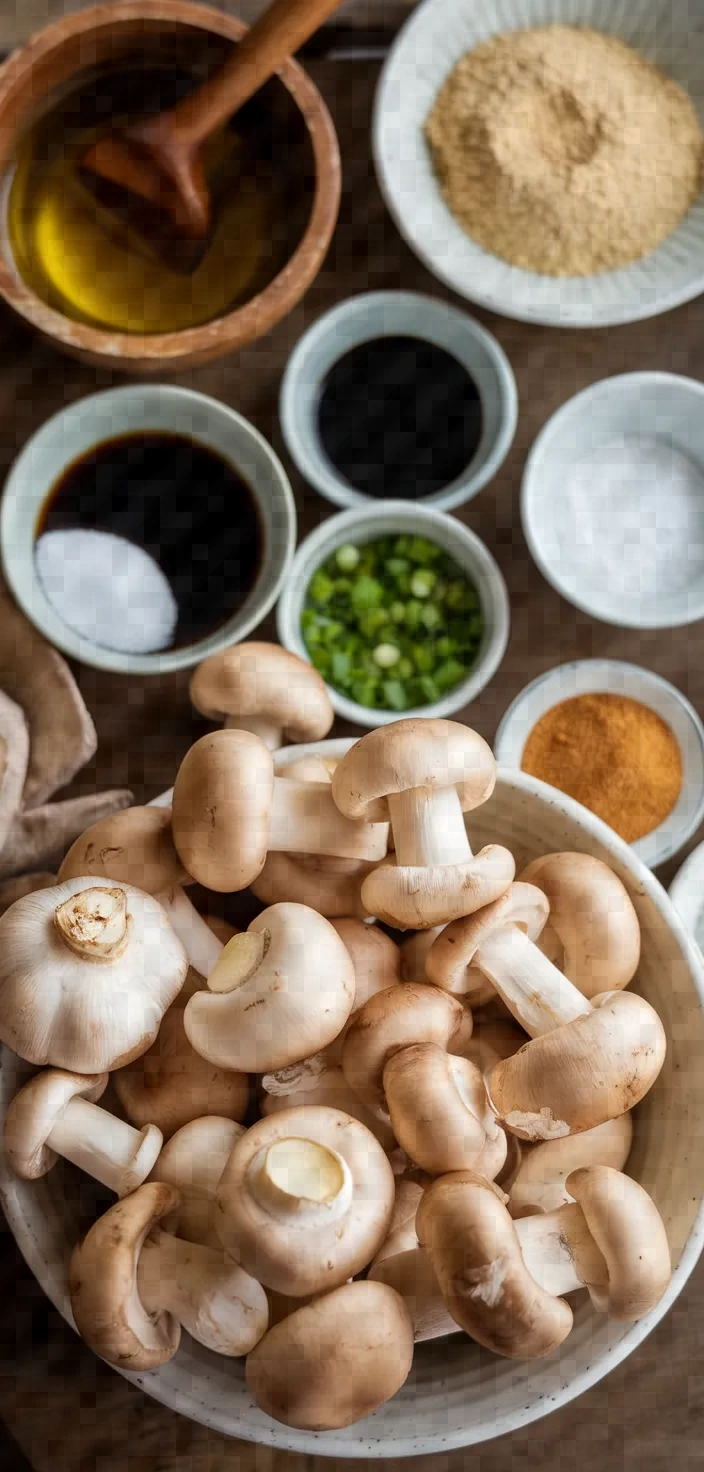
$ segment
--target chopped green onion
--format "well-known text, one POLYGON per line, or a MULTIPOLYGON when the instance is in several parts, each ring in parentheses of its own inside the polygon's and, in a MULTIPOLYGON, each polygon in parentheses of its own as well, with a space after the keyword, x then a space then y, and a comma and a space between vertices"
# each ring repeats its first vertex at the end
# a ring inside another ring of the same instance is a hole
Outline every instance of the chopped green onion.
POLYGON ((381 643, 375 648, 373 657, 377 665, 382 669, 388 669, 397 663, 400 658, 400 650, 394 645, 390 643, 381 643))
POLYGON ((335 559, 338 567, 344 572, 350 572, 356 569, 360 560, 360 553, 358 548, 350 543, 346 543, 338 548, 335 555, 335 559))
POLYGON ((436 575, 431 569, 425 568, 421 568, 412 575, 410 586, 414 598, 419 599, 424 599, 430 596, 436 583, 436 575))

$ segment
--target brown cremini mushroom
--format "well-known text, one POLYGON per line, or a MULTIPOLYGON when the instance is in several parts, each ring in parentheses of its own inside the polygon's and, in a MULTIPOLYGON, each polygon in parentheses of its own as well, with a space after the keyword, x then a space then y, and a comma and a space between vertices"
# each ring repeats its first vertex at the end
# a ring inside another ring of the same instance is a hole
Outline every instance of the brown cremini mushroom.
POLYGON ((451 1056, 443 1046, 435 1042, 424 1042, 400 1048, 388 1058, 383 1070, 383 1088, 392 1128, 398 1143, 415 1164, 430 1174, 443 1174, 452 1170, 473 1169, 492 1180, 501 1171, 506 1160, 507 1146, 505 1133, 497 1124, 487 1098, 482 1075, 474 1063, 463 1057, 451 1056))
POLYGON ((262 912, 243 933, 236 936, 227 944, 208 980, 208 990, 196 992, 185 1007, 184 1024, 188 1039, 199 1054, 220 1067, 259 1073, 281 1069, 323 1048, 339 1034, 354 1004, 355 984, 354 968, 348 951, 328 920, 308 907, 292 904, 278 904, 262 912))
POLYGON ((152 1171, 151 1179, 169 1184, 178 1190, 180 1200, 174 1211, 163 1220, 165 1228, 184 1240, 221 1249, 221 1244, 214 1225, 215 1194, 233 1146, 245 1134, 245 1127, 229 1118, 205 1115, 194 1119, 176 1132, 164 1146, 152 1171))
POLYGON ((345 1113, 322 1107, 292 1108, 259 1121, 234 1146, 217 1190, 215 1224, 226 1251, 268 1288, 295 1297, 331 1290, 368 1265, 386 1235, 394 1200, 394 1177, 385 1153, 371 1132, 345 1113))
POLYGON ((208 719, 255 734, 272 750, 281 747, 284 738, 296 744, 323 740, 333 723, 334 713, 323 679, 311 665, 294 654, 275 644, 251 641, 231 646, 206 658, 196 669, 191 679, 190 694, 195 708, 208 719))
POLYGON ((69 1286, 74 1317, 80 1335, 96 1353, 117 1367, 133 1371, 155 1369, 170 1360, 178 1350, 182 1327, 201 1344, 219 1354, 234 1357, 246 1355, 267 1330, 268 1308, 263 1288, 220 1251, 178 1239, 160 1228, 160 1222, 178 1209, 179 1192, 168 1184, 147 1182, 103 1215, 75 1249, 70 1264, 69 1286))
POLYGON ((154 1166, 162 1145, 162 1134, 151 1122, 139 1131, 96 1105, 108 1084, 108 1074, 84 1075, 49 1068, 36 1075, 16 1094, 7 1111, 4 1134, 5 1151, 15 1173, 24 1179, 35 1180, 47 1174, 60 1155, 122 1197, 142 1184, 154 1166))
POLYGON ((263 1077, 262 1082, 264 1090, 261 1101, 261 1116, 266 1117, 294 1107, 317 1105, 338 1110, 363 1123, 374 1135, 387 1153, 395 1148, 396 1142, 390 1124, 375 1117, 347 1082, 340 1067, 327 1061, 324 1056, 318 1055, 300 1064, 263 1077))
POLYGON ((341 759, 333 775, 332 790, 337 805, 348 818, 373 822, 390 817, 396 856, 379 865, 363 882, 362 899, 370 914, 401 928, 427 929, 478 909, 504 893, 514 877, 515 864, 508 850, 492 844, 473 857, 462 813, 482 804, 491 794, 495 780, 495 762, 489 746, 474 732, 456 722, 437 719, 405 719, 369 732, 341 759))
POLYGON ((322 854, 378 862, 386 853, 388 831, 386 823, 369 824, 344 818, 334 804, 329 783, 298 782, 275 776, 271 753, 259 738, 242 730, 222 730, 201 738, 188 752, 179 769, 173 791, 172 826, 175 847, 190 877, 217 892, 235 892, 248 886, 261 871, 268 851, 322 854))
POLYGON ((430 986, 405 983, 374 995, 357 1014, 348 1031, 343 1045, 342 1064, 345 1078, 371 1112, 383 1120, 388 1120, 383 1078, 386 1064, 394 1054, 415 1044, 435 1043, 446 1051, 461 1055, 472 1032, 472 1014, 456 999, 430 986))
POLYGON ((631 1150, 633 1129, 631 1113, 625 1113, 587 1131, 559 1139, 546 1141, 524 1150, 520 1164, 509 1190, 509 1208, 512 1214, 528 1210, 553 1211, 571 1201, 565 1182, 573 1170, 592 1165, 605 1165, 622 1172, 631 1150))
POLYGON ((413 1356, 413 1329, 401 1297, 383 1283, 360 1281, 346 1284, 298 1309, 269 1330, 247 1359, 246 1374, 248 1387, 258 1407, 279 1422, 302 1430, 321 1431, 345 1428, 373 1412, 397 1393, 409 1375, 413 1356))
POLYGON ((640 927, 634 906, 623 884, 606 864, 587 854, 562 852, 547 855, 532 862, 520 877, 522 881, 537 887, 545 894, 549 903, 549 919, 539 939, 540 948, 587 998, 608 990, 622 989, 629 984, 636 972, 640 957, 640 927))
POLYGON ((74 1072, 95 1074, 123 1066, 145 1051, 156 1037, 163 1015, 182 987, 188 967, 186 954, 158 901, 129 885, 113 886, 102 880, 73 879, 22 897, 0 919, 0 1039, 27 1061, 39 1065, 48 1064, 74 1072))
POLYGON ((417 1179, 403 1175, 397 1180, 394 1210, 388 1235, 369 1269, 368 1280, 386 1283, 402 1296, 412 1322, 415 1343, 423 1342, 457 1332, 459 1328, 448 1312, 430 1259, 419 1244, 415 1228, 416 1212, 430 1178, 421 1176, 417 1179))

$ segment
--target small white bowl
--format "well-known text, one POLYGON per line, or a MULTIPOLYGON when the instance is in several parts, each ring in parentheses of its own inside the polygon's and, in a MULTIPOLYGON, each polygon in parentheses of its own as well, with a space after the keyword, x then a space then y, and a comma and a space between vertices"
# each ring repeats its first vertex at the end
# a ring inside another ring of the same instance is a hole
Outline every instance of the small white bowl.
POLYGON ((478 593, 484 618, 484 631, 476 663, 466 679, 439 701, 401 712, 383 711, 361 706, 330 686, 326 687, 336 714, 359 725, 371 728, 412 716, 447 717, 464 707, 480 693, 499 667, 507 645, 510 623, 509 600, 503 577, 493 557, 481 540, 461 523, 446 514, 426 506, 412 506, 400 500, 375 504, 365 500, 365 506, 330 517, 301 543, 297 551, 277 607, 277 633, 283 646, 311 663, 301 630, 301 616, 309 583, 320 565, 340 546, 347 542, 363 544, 389 534, 417 534, 435 542, 454 558, 472 580, 478 593))
POLYGON ((689 840, 704 818, 704 726, 690 702, 671 684, 653 672, 626 662, 606 660, 584 660, 558 666, 527 685, 510 705, 499 726, 493 747, 499 765, 520 770, 526 740, 537 721, 557 704, 579 694, 607 692, 632 698, 653 709, 671 729, 680 747, 683 765, 682 791, 673 810, 658 828, 632 844, 632 849, 649 868, 655 868, 677 853, 689 840))
POLYGON ((642 372, 601 380, 570 399, 549 420, 534 443, 525 468, 522 489, 522 523, 531 554, 547 581, 564 597, 591 616, 628 628, 660 628, 684 625, 704 616, 704 383, 663 372, 642 372), (624 438, 641 443, 647 455, 658 443, 667 455, 674 451, 687 459, 690 475, 684 476, 674 505, 652 479, 645 489, 635 476, 617 481, 618 519, 625 532, 617 574, 604 554, 609 534, 608 515, 597 517, 597 538, 581 549, 579 527, 570 507, 568 478, 577 463, 593 464, 593 473, 580 479, 580 495, 588 495, 590 482, 600 488, 598 461, 619 457, 624 438), (660 564, 666 575, 659 583, 653 553, 656 537, 669 554, 660 564))
POLYGON ((671 884, 669 890, 670 898, 700 949, 704 951, 704 843, 700 843, 685 860, 671 884))
POLYGON ((321 389, 327 375, 342 356, 360 344, 386 336, 412 336, 446 349, 467 369, 480 394, 483 418, 481 439, 471 463, 457 480, 417 504, 450 511, 476 495, 496 474, 511 447, 517 423, 518 401, 514 375, 509 361, 495 338, 464 312, 430 297, 410 292, 383 291, 356 296, 332 309, 318 320, 301 339, 288 362, 281 389, 280 418, 286 445, 302 476, 324 496, 343 507, 375 504, 372 498, 353 488, 337 471, 324 450, 319 436, 318 411, 321 389))
POLYGON ((274 606, 296 546, 296 514, 292 491, 284 469, 266 440, 247 420, 223 403, 188 389, 158 383, 115 388, 83 399, 54 415, 31 437, 14 463, 5 484, 0 512, 0 550, 5 577, 18 603, 42 634, 67 655, 94 667, 123 673, 159 674, 193 666, 217 649, 244 639, 274 606), (264 556, 257 581, 241 608, 219 629, 192 645, 148 654, 137 654, 111 650, 80 635, 64 623, 44 593, 35 567, 35 541, 40 513, 53 486, 74 461, 104 441, 139 431, 182 434, 220 454, 243 476, 255 497, 264 530, 264 556))
POLYGON ((620 38, 658 66, 688 92, 704 125, 704 31, 695 16, 700 13, 691 0, 630 0, 619 5, 610 0, 486 0, 427 0, 415 9, 390 50, 378 88, 373 121, 373 145, 379 183, 389 209, 407 243, 430 270, 457 293, 492 310, 520 320, 567 327, 594 327, 643 320, 697 297, 704 288, 704 190, 676 231, 651 254, 627 267, 582 278, 551 277, 515 268, 487 251, 470 238, 449 209, 436 178, 423 129, 438 92, 460 57, 481 43, 501 33, 554 23, 586 26, 620 38))

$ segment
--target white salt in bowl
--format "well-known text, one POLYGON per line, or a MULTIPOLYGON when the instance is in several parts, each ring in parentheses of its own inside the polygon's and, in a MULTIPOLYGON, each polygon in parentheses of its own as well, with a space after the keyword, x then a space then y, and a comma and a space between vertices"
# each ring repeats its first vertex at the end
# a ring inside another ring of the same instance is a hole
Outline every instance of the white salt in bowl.
POLYGON ((552 24, 583 25, 620 38, 656 64, 688 92, 704 125, 704 11, 690 0, 567 0, 425 0, 412 14, 390 51, 378 88, 373 121, 373 145, 378 178, 389 209, 407 243, 430 270, 458 294, 509 317, 550 325, 577 327, 605 326, 648 318, 698 296, 704 288, 704 190, 677 230, 653 252, 626 268, 582 278, 557 278, 517 269, 481 247, 467 235, 448 207, 436 177, 423 130, 437 94, 455 65, 466 52, 492 37, 514 30, 552 24))
POLYGON ((704 617, 704 383, 664 372, 640 372, 599 381, 567 401, 548 421, 533 445, 524 470, 521 511, 523 527, 531 554, 544 577, 565 599, 592 616, 623 627, 651 629, 680 626, 704 617))
MULTIPOLYGON (((509 845, 520 868, 535 857, 556 850, 580 850, 608 862, 625 883, 638 912, 643 938, 642 957, 635 986, 661 1013, 669 1044, 664 1071, 636 1113, 634 1147, 627 1168, 653 1196, 666 1225, 673 1261, 673 1278, 660 1305, 634 1326, 607 1320, 594 1312, 585 1293, 572 1296, 575 1329, 557 1353, 542 1361, 522 1362, 496 1358, 460 1334, 418 1347, 410 1378, 399 1394, 378 1412, 346 1430, 316 1434, 292 1430, 273 1421, 254 1406, 245 1384, 243 1362, 220 1358, 184 1338, 177 1356, 159 1371, 125 1377, 166 1406, 224 1434, 273 1447, 319 1456, 382 1458, 446 1452, 511 1432, 562 1406, 596 1383, 638 1347, 681 1293, 704 1245, 704 1162, 701 1127, 704 1110, 704 963, 664 890, 632 851, 598 820, 566 798, 523 774, 502 770, 490 801, 470 816, 468 827, 475 847, 493 839, 509 845)), ((59 1163, 45 1179, 32 1183, 15 1180, 4 1162, 0 1163, 0 1198, 21 1250, 52 1302, 72 1323, 67 1287, 68 1260, 91 1197, 91 1185, 74 1169, 59 1163)), ((4 1112, 27 1068, 5 1051, 0 1072, 0 1116, 4 1112)), ((334 741, 298 749, 340 756, 351 743, 334 741)), ((277 753, 280 764, 291 752, 277 753)))

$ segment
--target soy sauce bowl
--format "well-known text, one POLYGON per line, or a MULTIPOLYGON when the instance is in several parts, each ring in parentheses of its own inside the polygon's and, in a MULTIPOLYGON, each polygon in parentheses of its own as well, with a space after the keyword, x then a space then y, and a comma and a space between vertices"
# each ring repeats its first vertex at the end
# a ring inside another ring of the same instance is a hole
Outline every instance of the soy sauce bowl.
POLYGON ((63 653, 87 665, 124 674, 162 674, 191 667, 216 650, 246 638, 272 608, 286 576, 294 552, 296 540, 296 511, 290 484, 281 463, 263 436, 243 417, 221 402, 191 390, 161 383, 117 388, 82 399, 53 416, 31 437, 12 466, 4 488, 0 518, 0 552, 5 578, 17 602, 41 633, 63 653), (103 646, 69 627, 49 600, 37 573, 35 547, 43 509, 53 488, 75 461, 107 441, 127 435, 151 432, 182 435, 218 454, 245 480, 251 492, 261 525, 263 550, 258 576, 242 603, 221 626, 193 643, 150 653, 127 652, 103 646))
POLYGON ((453 517, 429 507, 411 506, 402 501, 389 501, 375 506, 366 501, 365 506, 332 516, 299 544, 277 606, 277 633, 283 647, 312 663, 301 629, 301 617, 309 584, 315 572, 337 548, 346 543, 364 544, 388 535, 416 535, 436 543, 455 560, 477 589, 484 622, 484 628, 477 658, 468 675, 437 702, 398 711, 361 706, 331 685, 326 686, 335 712, 345 719, 370 729, 408 717, 449 717, 470 703, 490 681, 502 661, 508 640, 510 623, 509 600, 504 578, 490 551, 475 534, 453 517))
POLYGON ((445 350, 463 366, 477 387, 482 409, 482 432, 476 451, 463 473, 450 484, 433 494, 402 504, 421 505, 437 510, 452 510, 475 496, 496 475, 513 442, 519 412, 515 377, 507 357, 497 340, 468 314, 431 297, 411 292, 384 291, 359 295, 345 301, 320 318, 303 336, 290 358, 283 379, 280 398, 280 419, 286 446, 300 473, 323 496, 342 508, 380 504, 351 485, 334 466, 323 446, 319 430, 319 403, 327 375, 345 354, 365 343, 386 337, 411 337, 445 350))

